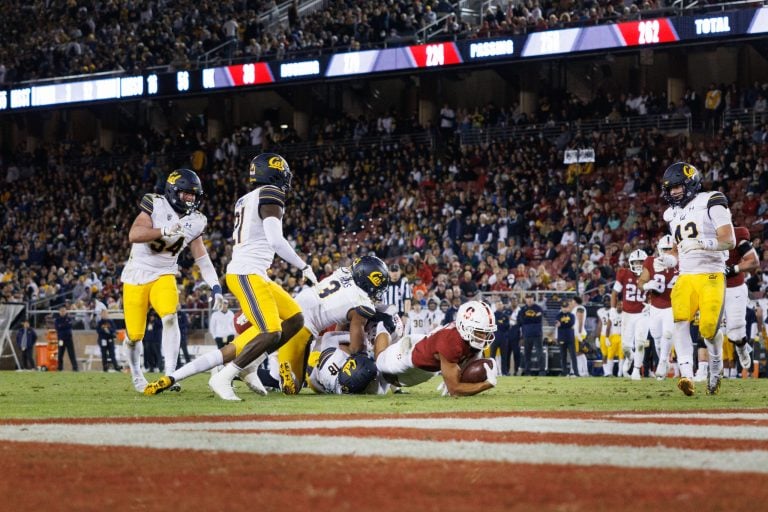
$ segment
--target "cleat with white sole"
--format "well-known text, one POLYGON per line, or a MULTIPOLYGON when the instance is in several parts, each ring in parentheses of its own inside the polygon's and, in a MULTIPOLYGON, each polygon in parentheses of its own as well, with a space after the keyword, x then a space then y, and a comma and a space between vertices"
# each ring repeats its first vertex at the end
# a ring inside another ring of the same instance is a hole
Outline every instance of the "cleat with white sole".
POLYGON ((231 380, 227 377, 226 372, 218 372, 211 376, 208 382, 209 388, 221 399, 229 401, 243 401, 235 393, 231 380))
POLYGON ((259 378, 256 371, 254 371, 249 373, 245 376, 242 379, 251 391, 260 395, 265 396, 269 393, 268 392, 259 378))
POLYGON ((132 382, 135 389, 138 393, 143 393, 149 383, 143 375, 142 375, 132 377, 132 382))

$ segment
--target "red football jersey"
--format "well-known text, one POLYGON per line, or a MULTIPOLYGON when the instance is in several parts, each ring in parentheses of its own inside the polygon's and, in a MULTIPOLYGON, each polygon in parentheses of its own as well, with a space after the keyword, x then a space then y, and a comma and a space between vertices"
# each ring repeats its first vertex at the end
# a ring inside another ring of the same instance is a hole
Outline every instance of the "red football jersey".
POLYGON ((644 260, 643 267, 649 271, 652 280, 660 281, 664 286, 664 293, 659 293, 652 291, 649 293, 651 306, 664 309, 671 307, 671 291, 678 276, 678 271, 677 267, 660 272, 655 272, 653 266, 654 256, 649 256, 644 260))
POLYGON ((469 344, 462 339, 453 322, 440 329, 433 332, 416 344, 413 349, 411 358, 414 366, 427 371, 436 372, 441 370, 439 353, 443 355, 447 360, 461 365, 467 360, 474 357, 478 351, 469 346, 469 344))
MULTIPOLYGON (((735 227, 734 229, 736 241, 736 247, 728 251, 728 258, 725 264, 731 266, 738 264, 742 257, 737 248, 742 241, 751 241, 749 230, 744 227, 735 227)), ((745 282, 745 274, 741 272, 726 279, 726 286, 729 288, 740 286, 745 282)))
POLYGON ((617 272, 616 281, 614 284, 614 290, 621 294, 622 306, 623 311, 629 313, 641 313, 643 309, 645 301, 645 292, 637 284, 638 277, 627 268, 622 268, 617 272))

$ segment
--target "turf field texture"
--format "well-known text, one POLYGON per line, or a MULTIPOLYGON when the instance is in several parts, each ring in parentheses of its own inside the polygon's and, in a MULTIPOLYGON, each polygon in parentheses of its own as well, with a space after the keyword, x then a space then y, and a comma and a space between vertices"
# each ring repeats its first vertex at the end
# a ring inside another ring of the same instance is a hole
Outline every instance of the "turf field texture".
POLYGON ((612 378, 500 378, 497 388, 474 397, 454 398, 440 396, 436 389, 440 379, 407 390, 407 394, 376 396, 319 396, 306 390, 292 398, 275 392, 264 397, 251 393, 240 381, 234 384, 243 402, 225 402, 214 397, 207 387, 207 373, 182 382, 182 392, 146 397, 134 391, 127 374, 92 372, 0 372, 0 511, 81 511, 256 510, 440 512, 579 511, 658 511, 692 512, 762 510, 768 499, 768 379, 724 380, 719 396, 707 396, 701 383, 693 397, 684 397, 672 379, 634 381, 612 378))

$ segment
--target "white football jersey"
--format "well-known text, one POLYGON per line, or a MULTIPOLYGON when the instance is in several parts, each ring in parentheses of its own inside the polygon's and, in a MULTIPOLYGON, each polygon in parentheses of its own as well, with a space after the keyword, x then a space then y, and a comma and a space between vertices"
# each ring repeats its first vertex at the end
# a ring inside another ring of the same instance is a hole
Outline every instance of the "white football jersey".
POLYGON ((609 317, 609 309, 604 307, 597 309, 596 314, 601 323, 601 327, 600 336, 606 336, 607 334, 608 326, 610 322, 609 317))
POLYGON ((412 309, 408 314, 408 320, 406 328, 406 332, 410 334, 427 334, 434 328, 430 326, 428 318, 428 311, 423 309, 417 312, 415 309, 412 309))
POLYGON ((237 200, 235 207, 235 223, 233 231, 234 246, 231 260, 227 268, 227 274, 244 275, 255 274, 268 278, 267 270, 271 267, 276 253, 266 238, 262 220, 259 214, 260 205, 274 204, 284 208, 285 194, 282 189, 270 185, 266 185, 255 189, 237 200))
POLYGON ((442 325, 445 315, 439 308, 433 311, 427 310, 427 318, 428 330, 431 331, 438 327, 442 325))
POLYGON ((315 392, 323 394, 342 394, 342 389, 338 382, 338 375, 349 357, 349 355, 340 348, 327 348, 322 351, 316 367, 314 367, 309 377, 309 385, 315 392))
POLYGON ((581 305, 577 305, 573 311, 574 317, 576 317, 576 321, 578 324, 579 320, 576 315, 579 311, 583 315, 581 320, 582 324, 580 326, 575 324, 575 332, 577 337, 585 338, 587 334, 586 327, 587 312, 585 307, 581 305))
POLYGON ((122 282, 137 285, 145 284, 155 280, 164 275, 175 275, 178 271, 178 257, 182 250, 194 240, 203 234, 207 223, 206 216, 196 210, 188 215, 180 217, 163 195, 153 194, 146 194, 142 199, 140 206, 141 210, 151 216, 153 228, 160 228, 178 223, 182 225, 183 235, 165 237, 149 242, 132 244, 129 258, 122 272, 121 277, 122 282))
MULTIPOLYGON (((664 211, 664 220, 669 224, 670 232, 677 243, 686 238, 717 239, 716 229, 731 222, 731 213, 727 206, 727 200, 721 192, 700 192, 686 205, 682 207, 673 206, 664 211)), ((728 257, 728 251, 714 251, 697 249, 684 254, 679 254, 679 274, 723 273, 725 269, 725 263, 728 257)))
POLYGON ((347 314, 353 308, 362 316, 367 319, 372 318, 375 313, 374 305, 368 294, 355 284, 350 268, 343 267, 336 270, 329 276, 319 282, 316 286, 302 290, 295 298, 302 310, 304 318, 304 324, 316 338, 321 331, 337 324, 344 324, 348 322, 347 314))

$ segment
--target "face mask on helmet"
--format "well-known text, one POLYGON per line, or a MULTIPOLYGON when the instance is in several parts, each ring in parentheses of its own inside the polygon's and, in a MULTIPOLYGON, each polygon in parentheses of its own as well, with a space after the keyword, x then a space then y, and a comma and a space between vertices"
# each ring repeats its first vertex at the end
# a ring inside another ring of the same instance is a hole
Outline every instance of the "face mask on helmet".
POLYGON ((482 350, 488 346, 494 341, 497 328, 494 315, 487 303, 479 301, 470 301, 460 306, 456 314, 456 327, 461 337, 465 341, 472 347, 478 350, 482 350))
POLYGON ((682 162, 677 162, 668 167, 665 171, 662 183, 662 197, 670 204, 674 206, 683 206, 693 199, 699 191, 701 187, 701 173, 692 165, 682 162))
POLYGON ((642 273, 643 265, 644 260, 647 258, 647 254, 641 250, 636 250, 631 253, 629 259, 629 265, 630 271, 636 275, 640 275, 642 273))
POLYGON ((167 178, 165 186, 165 196, 172 208, 180 214, 187 215, 198 209, 203 195, 202 186, 199 178, 195 172, 188 169, 176 169, 167 178), (188 194, 192 196, 191 200, 185 199, 181 194, 188 194))
POLYGON ((352 265, 352 276, 356 285, 369 295, 373 301, 380 301, 390 282, 389 272, 385 263, 377 257, 368 255, 355 260, 352 265))

